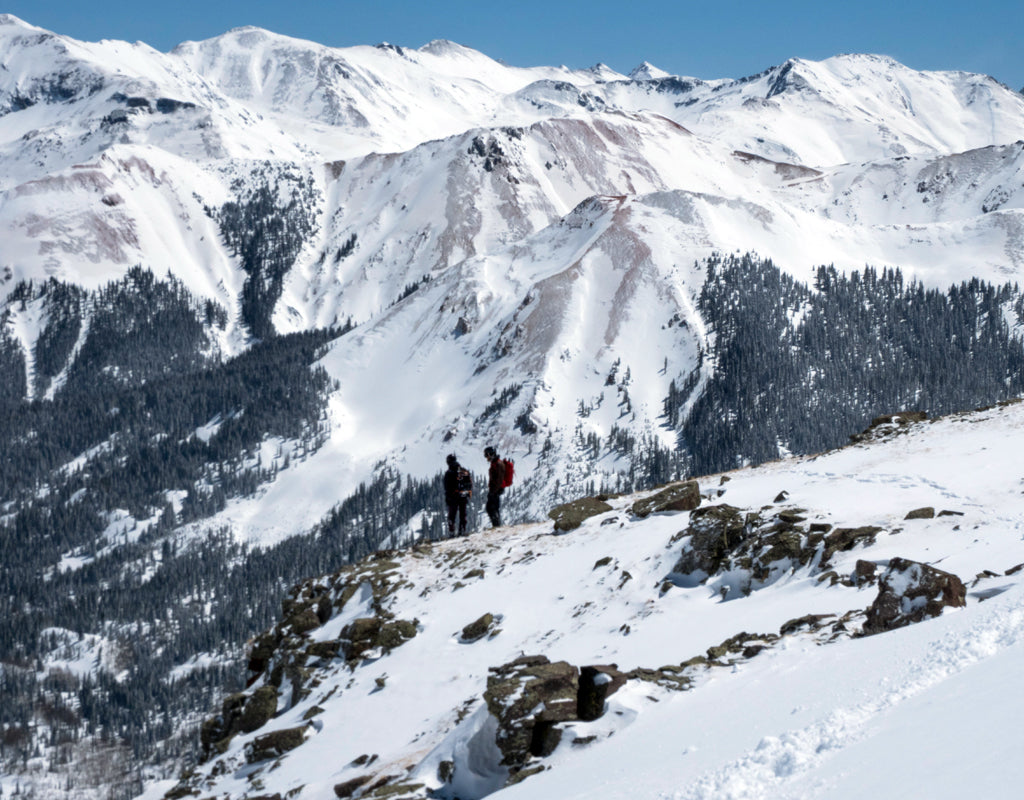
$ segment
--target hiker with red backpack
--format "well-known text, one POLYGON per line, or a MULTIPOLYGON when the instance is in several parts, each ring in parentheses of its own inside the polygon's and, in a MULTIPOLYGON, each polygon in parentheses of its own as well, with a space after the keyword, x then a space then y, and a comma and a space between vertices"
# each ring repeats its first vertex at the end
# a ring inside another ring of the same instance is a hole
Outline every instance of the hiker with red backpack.
POLYGON ((444 475, 444 485, 445 499, 448 510, 448 535, 454 535, 456 516, 459 516, 459 536, 465 536, 467 532, 467 524, 468 502, 472 494, 472 478, 469 472, 460 465, 455 455, 451 454, 446 457, 448 469, 444 475))
POLYGON ((500 511, 500 497, 506 487, 512 484, 514 465, 512 461, 500 458, 493 446, 487 446, 484 451, 485 458, 490 462, 489 475, 488 496, 485 508, 493 527, 501 526, 500 511))

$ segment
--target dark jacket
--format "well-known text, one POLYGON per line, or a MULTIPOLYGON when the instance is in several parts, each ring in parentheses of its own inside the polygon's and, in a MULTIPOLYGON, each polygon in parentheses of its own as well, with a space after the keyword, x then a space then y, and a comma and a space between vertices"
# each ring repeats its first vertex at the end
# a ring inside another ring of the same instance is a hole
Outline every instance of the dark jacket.
POLYGON ((462 497, 468 497, 472 490, 472 480, 468 473, 457 462, 448 468, 444 475, 443 481, 446 503, 450 505, 456 503, 462 497), (465 475, 461 482, 463 486, 460 486, 460 475, 465 472, 465 475))
POLYGON ((490 494, 502 494, 504 487, 505 470, 503 461, 496 456, 490 463, 489 474, 489 483, 488 490, 490 494))

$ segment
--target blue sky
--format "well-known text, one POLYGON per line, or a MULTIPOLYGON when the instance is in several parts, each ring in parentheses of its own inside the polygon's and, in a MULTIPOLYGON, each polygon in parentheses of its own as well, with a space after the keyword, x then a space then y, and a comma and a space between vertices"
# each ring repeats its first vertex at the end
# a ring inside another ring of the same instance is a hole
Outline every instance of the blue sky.
POLYGON ((585 3, 557 3, 538 0, 436 0, 364 0, 360 2, 264 2, 260 0, 184 0, 171 4, 118 0, 12 0, 3 9, 39 26, 83 40, 109 38, 144 41, 163 51, 182 41, 209 38, 241 25, 253 25, 333 46, 390 42, 415 48, 435 38, 449 38, 516 66, 564 64, 583 68, 601 61, 624 73, 645 59, 672 73, 703 78, 744 77, 793 57, 817 60, 842 52, 883 52, 916 69, 958 69, 990 74, 1015 89, 1024 88, 1024 0, 931 0, 860 0, 856 2, 714 2, 595 0, 585 3))

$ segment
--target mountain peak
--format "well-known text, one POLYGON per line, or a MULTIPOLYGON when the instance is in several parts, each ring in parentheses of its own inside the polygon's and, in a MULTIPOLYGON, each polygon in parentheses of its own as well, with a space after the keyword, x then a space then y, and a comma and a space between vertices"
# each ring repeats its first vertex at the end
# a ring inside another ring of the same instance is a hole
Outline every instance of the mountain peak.
POLYGON ((648 61, 644 61, 630 72, 628 77, 633 80, 650 80, 671 77, 671 74, 655 66, 648 61))
POLYGON ((460 56, 477 56, 481 55, 478 51, 447 39, 436 39, 431 41, 419 48, 419 52, 437 56, 447 56, 451 55, 460 56))

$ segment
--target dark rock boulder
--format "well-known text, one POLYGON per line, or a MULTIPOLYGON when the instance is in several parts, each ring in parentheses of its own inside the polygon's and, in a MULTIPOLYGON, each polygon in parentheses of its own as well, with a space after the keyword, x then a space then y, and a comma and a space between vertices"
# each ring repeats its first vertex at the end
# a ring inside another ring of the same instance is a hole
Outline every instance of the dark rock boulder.
POLYGON ((854 585, 858 587, 874 583, 877 578, 877 565, 871 562, 859 559, 856 563, 852 579, 854 585))
POLYGON ((927 519, 931 519, 935 517, 935 509, 932 507, 923 507, 909 511, 904 518, 906 520, 927 519))
POLYGON ((356 619, 342 630, 342 644, 346 661, 350 661, 362 658, 372 651, 380 648, 386 651, 394 649, 415 636, 417 632, 417 625, 415 621, 401 620, 385 621, 376 616, 356 619))
POLYGON ((604 712, 604 707, 606 700, 626 683, 628 676, 618 670, 616 665, 595 665, 582 667, 580 671, 578 701, 578 719, 585 721, 592 721, 601 717, 604 712))
POLYGON ((305 740, 311 728, 307 725, 298 727, 275 731, 258 737, 246 745, 246 761, 250 764, 269 759, 275 758, 300 746, 305 740))
POLYGON ((246 702, 237 720, 237 730, 242 733, 249 733, 258 729, 268 722, 276 714, 278 699, 277 691, 273 686, 265 685, 256 690, 246 702))
POLYGON ((945 607, 963 607, 966 603, 966 587, 957 576, 922 563, 900 558, 893 558, 887 570, 879 581, 879 594, 867 612, 863 633, 869 635, 891 630, 940 615, 945 607))
POLYGON ((532 756, 548 753, 556 746, 560 731, 555 731, 555 723, 578 719, 579 672, 576 667, 564 661, 552 663, 544 656, 524 656, 502 666, 491 668, 484 696, 488 710, 498 721, 496 743, 503 756, 502 764, 512 767, 520 767, 532 756))
POLYGON ((631 508, 632 513, 638 517, 646 517, 653 513, 668 511, 691 511, 698 508, 701 502, 700 488, 698 482, 694 480, 671 484, 653 495, 635 502, 631 508))
POLYGON ((673 573, 687 575, 697 571, 702 571, 708 575, 715 574, 730 550, 738 546, 747 536, 747 517, 740 509, 726 504, 697 508, 691 514, 689 527, 678 536, 689 536, 688 547, 684 550, 673 569, 673 573))
POLYGON ((884 529, 873 525, 854 528, 837 528, 825 536, 824 541, 825 545, 821 565, 828 563, 835 552, 852 550, 858 543, 869 544, 874 542, 876 535, 884 529))
POLYGON ((334 790, 336 796, 343 799, 352 797, 356 791, 360 789, 364 786, 371 780, 372 776, 368 775, 363 775, 335 785, 334 790))
POLYGON ((554 530, 566 532, 576 529, 586 520, 597 515, 612 511, 612 506, 602 500, 590 496, 560 505, 551 510, 548 515, 554 522, 554 530))
POLYGON ((492 613, 485 613, 481 617, 465 626, 462 630, 461 635, 461 641, 469 643, 474 642, 486 636, 492 629, 496 619, 492 613))

